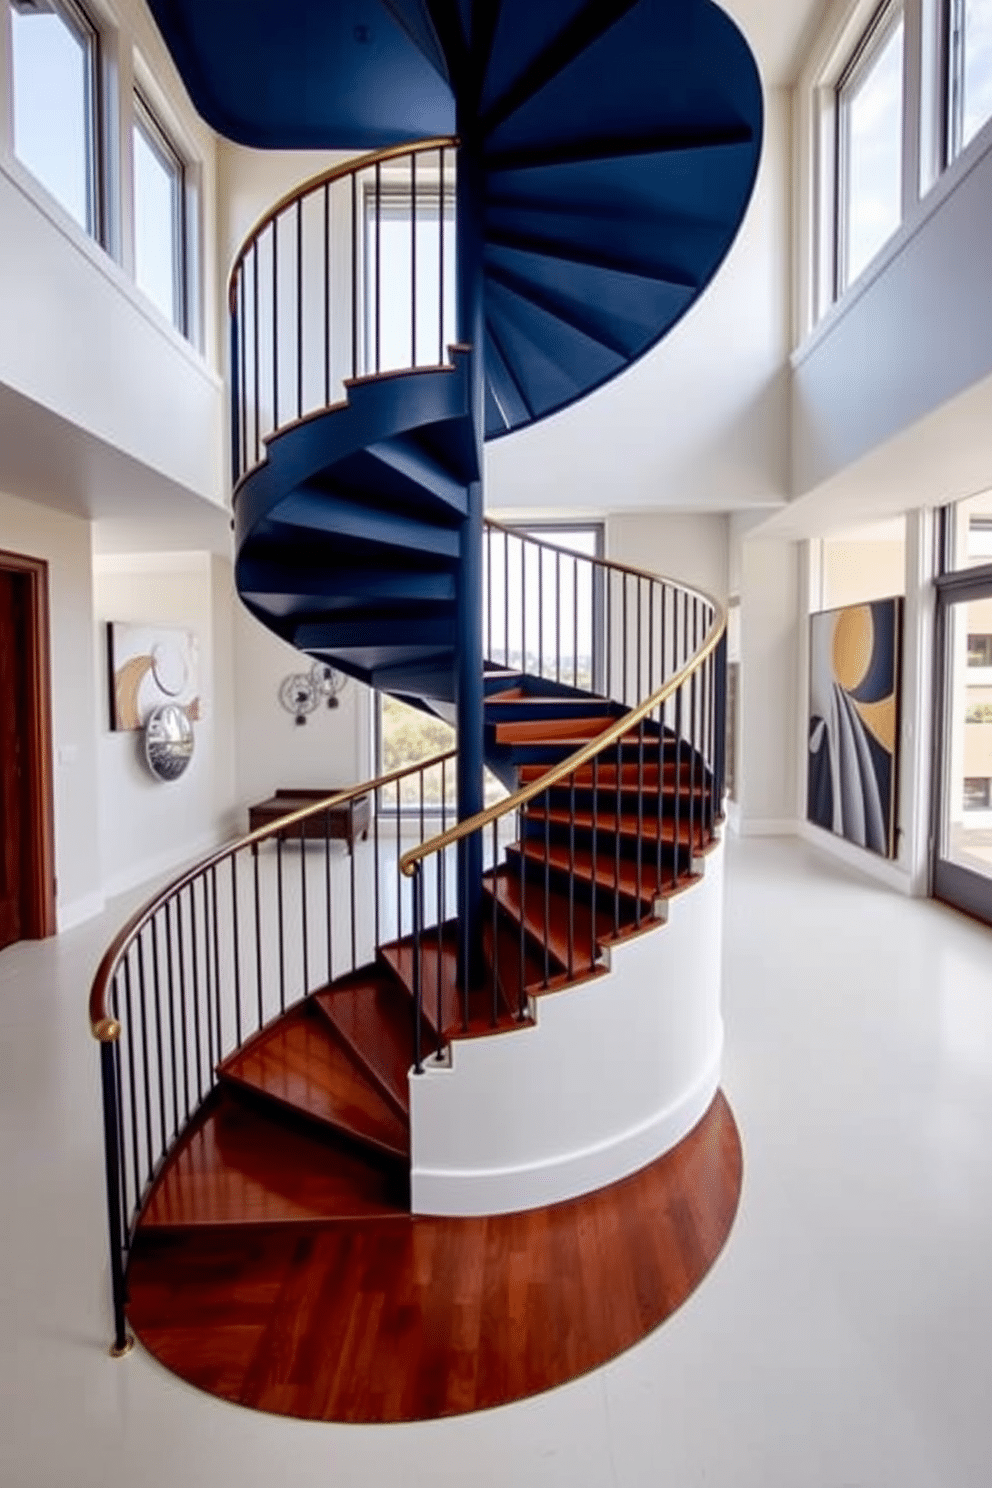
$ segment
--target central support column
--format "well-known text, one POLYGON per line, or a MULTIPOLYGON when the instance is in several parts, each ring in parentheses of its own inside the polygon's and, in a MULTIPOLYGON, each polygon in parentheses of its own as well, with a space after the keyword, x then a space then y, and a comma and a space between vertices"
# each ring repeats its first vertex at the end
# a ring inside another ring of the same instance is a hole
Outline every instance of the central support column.
MULTIPOLYGON (((457 786, 459 820, 463 820, 481 811, 484 803, 483 765, 483 650, 482 605, 483 584, 484 332, 483 247, 484 186, 480 155, 469 131, 464 133, 458 155, 456 222, 459 342, 471 348, 468 367, 469 405, 473 425, 478 478, 468 486, 468 513, 461 527, 458 599, 458 657, 456 683, 458 745, 457 786)), ((470 986, 479 984, 485 975, 482 941, 482 834, 460 843, 458 871, 459 924, 464 928, 459 941, 459 982, 470 986)))

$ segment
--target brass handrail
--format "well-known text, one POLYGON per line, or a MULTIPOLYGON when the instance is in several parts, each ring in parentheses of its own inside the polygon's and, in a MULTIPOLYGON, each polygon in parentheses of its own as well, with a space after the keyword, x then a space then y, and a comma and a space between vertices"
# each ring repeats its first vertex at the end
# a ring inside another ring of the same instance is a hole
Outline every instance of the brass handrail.
POLYGON ((384 148, 347 160, 316 174, 288 191, 256 221, 245 237, 234 261, 228 277, 228 301, 230 313, 235 314, 235 276, 255 242, 268 227, 285 211, 299 200, 328 185, 364 170, 407 156, 457 148, 460 142, 457 136, 432 138, 384 148))
POLYGON ((577 771, 627 734, 678 691, 715 650, 726 628, 726 608, 710 595, 677 584, 682 591, 691 593, 713 607, 714 619, 701 645, 681 670, 646 700, 629 711, 589 742, 534 782, 502 801, 458 823, 454 827, 403 855, 399 863, 404 876, 413 877, 420 863, 510 814, 577 771))
POLYGON ((287 831, 324 811, 386 787, 406 777, 446 763, 456 756, 456 750, 450 750, 325 797, 319 801, 295 811, 228 844, 179 875, 135 912, 118 933, 105 953, 97 969, 90 992, 89 1013, 91 1033, 99 1042, 114 1042, 120 1037, 121 1025, 111 1013, 108 1004, 108 995, 114 974, 134 939, 159 910, 177 894, 204 874, 240 852, 287 831))

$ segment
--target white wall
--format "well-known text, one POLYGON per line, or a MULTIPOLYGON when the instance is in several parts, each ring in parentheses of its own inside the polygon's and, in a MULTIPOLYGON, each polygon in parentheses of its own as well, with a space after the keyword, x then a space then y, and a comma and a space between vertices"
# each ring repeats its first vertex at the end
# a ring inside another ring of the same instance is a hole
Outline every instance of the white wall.
MULTIPOLYGON (((88 237, 13 155, 7 109, 0 113, 0 383, 128 454, 174 482, 219 503, 223 498, 224 397, 220 381, 213 245, 215 240, 213 136, 193 112, 145 7, 134 0, 118 0, 114 12, 99 8, 109 80, 121 106, 109 141, 110 191, 114 229, 113 256, 88 237), (136 288, 126 267, 131 262, 131 104, 136 65, 142 69, 142 58, 155 77, 153 101, 183 150, 195 159, 202 206, 201 276, 203 356, 191 347, 136 288)), ((9 20, 4 6, 0 22, 9 20)))
POLYGON ((666 577, 673 577, 722 601, 726 600, 728 593, 729 522, 726 516, 680 513, 622 513, 607 517, 605 542, 607 558, 666 577))
POLYGON ((724 512, 735 506, 783 501, 788 493, 788 357, 790 326, 789 252, 790 102, 784 90, 771 90, 768 94, 765 147, 754 198, 739 237, 712 285, 668 338, 632 368, 588 398, 548 420, 487 447, 488 504, 503 510, 598 512, 656 506, 724 512))
POLYGON ((279 703, 279 686, 290 673, 310 670, 311 660, 266 630, 237 600, 231 607, 234 643, 234 689, 237 714, 236 746, 236 795, 240 813, 238 827, 247 830, 247 805, 268 798, 278 788, 339 788, 359 783, 371 777, 371 694, 367 688, 351 679, 345 684, 337 709, 318 708, 301 727, 279 703))
POLYGON ((99 858, 96 678, 92 626, 92 574, 89 524, 0 493, 0 548, 48 561, 49 573, 56 869, 58 923, 62 929, 100 910, 103 904, 99 858))
POLYGON ((103 887, 108 896, 121 892, 204 852, 234 833, 234 735, 237 724, 233 709, 230 603, 228 593, 230 566, 206 553, 99 555, 94 559, 94 616, 100 680, 97 704, 100 713, 99 760, 99 841, 103 887), (106 623, 117 620, 193 629, 199 640, 201 720, 194 724, 195 748, 190 766, 177 782, 162 783, 152 776, 143 760, 143 732, 114 732, 110 729, 106 623))
POLYGON ((794 832, 797 807, 796 719, 801 627, 799 549, 795 543, 756 536, 742 536, 739 559, 741 616, 740 627, 741 670, 739 712, 740 746, 740 776, 737 791, 739 829, 745 834, 794 832))
MULTIPOLYGON (((911 215, 875 265, 827 315, 793 358, 792 411, 792 490, 797 495, 809 492, 976 384, 984 383, 992 372, 992 253, 988 250, 992 225, 992 131, 986 131, 951 167, 911 215)), ((992 440, 982 442, 987 483, 992 484, 992 440)), ((992 416, 992 387, 985 393, 986 427, 992 416)), ((935 498, 942 475, 937 463, 932 468, 935 498)))

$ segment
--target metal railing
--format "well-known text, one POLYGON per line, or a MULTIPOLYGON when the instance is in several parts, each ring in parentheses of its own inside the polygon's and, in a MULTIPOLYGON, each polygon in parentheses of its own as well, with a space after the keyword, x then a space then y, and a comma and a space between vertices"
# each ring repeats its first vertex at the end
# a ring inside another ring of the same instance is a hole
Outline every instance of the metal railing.
POLYGON ((447 137, 376 152, 321 173, 287 194, 258 221, 239 251, 229 278, 232 472, 235 485, 265 459, 265 442, 272 436, 345 400, 350 382, 392 371, 447 365, 449 346, 455 342, 455 203, 457 140, 447 137))
MULTIPOLYGON (((151 1186, 178 1139, 218 1082, 218 1066, 271 1021, 345 973, 373 964, 384 945, 401 941, 413 928, 412 892, 398 868, 403 851, 452 819, 448 787, 455 757, 452 751, 334 794, 224 847, 171 882, 130 918, 105 953, 93 981, 89 1003, 90 1030, 100 1043, 116 1350, 125 1350, 124 1269, 136 1225, 151 1186), (332 843, 331 814, 364 798, 369 799, 367 842, 355 842, 346 861, 332 843)), ((453 912, 454 865, 448 860, 437 880, 439 898, 427 911, 441 925, 453 912)))
MULTIPOLYGON (((596 967, 601 942, 654 916, 658 899, 693 873, 697 858, 715 838, 725 780, 726 613, 716 599, 672 581, 601 558, 575 554, 538 538, 489 522, 485 534, 484 632, 490 661, 522 674, 587 692, 614 706, 586 744, 563 734, 568 756, 505 799, 404 854, 400 868, 414 882, 414 962, 425 921, 425 890, 451 849, 477 835, 493 874, 490 966, 494 1022, 507 942, 498 927, 514 923, 513 974, 520 1018, 528 1016, 527 982, 549 988, 557 977, 571 979, 596 967), (498 839, 507 820, 515 821, 516 846, 503 850, 498 839), (539 966, 533 967, 533 942, 540 944, 539 966)), ((470 987, 462 987, 464 1026, 469 1022, 470 987)), ((469 965, 469 945, 462 941, 463 964, 469 965)))

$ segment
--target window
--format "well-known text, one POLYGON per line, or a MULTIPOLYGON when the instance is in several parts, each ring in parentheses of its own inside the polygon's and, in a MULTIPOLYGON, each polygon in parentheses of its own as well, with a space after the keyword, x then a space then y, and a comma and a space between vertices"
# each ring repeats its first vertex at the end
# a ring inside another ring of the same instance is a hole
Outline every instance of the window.
POLYGON ((950 11, 948 157, 952 159, 963 150, 986 121, 992 118, 992 0, 948 0, 950 11))
POLYGON ((98 36, 84 11, 71 0, 14 0, 11 18, 14 154, 90 235, 99 238, 102 232, 99 183, 98 36))
POLYGON ((963 807, 965 811, 972 810, 988 810, 992 805, 992 796, 990 796, 990 787, 992 783, 988 777, 965 777, 963 787, 963 807))
POLYGON ((188 333, 184 163, 145 101, 136 94, 133 139, 134 177, 134 227, 135 279, 138 286, 183 335, 188 333))
POLYGON ((408 165, 397 173, 404 179, 369 181, 364 192, 364 371, 371 372, 435 365, 446 360, 448 345, 456 340, 455 201, 450 160, 444 164, 443 214, 440 157, 428 153, 418 158, 416 181, 416 232, 413 223, 413 193, 408 165))
POLYGON ((888 5, 872 25, 841 78, 837 90, 837 146, 838 182, 836 266, 836 292, 838 297, 861 272, 899 226, 902 214, 903 149, 903 65, 904 23, 901 5, 888 5))

